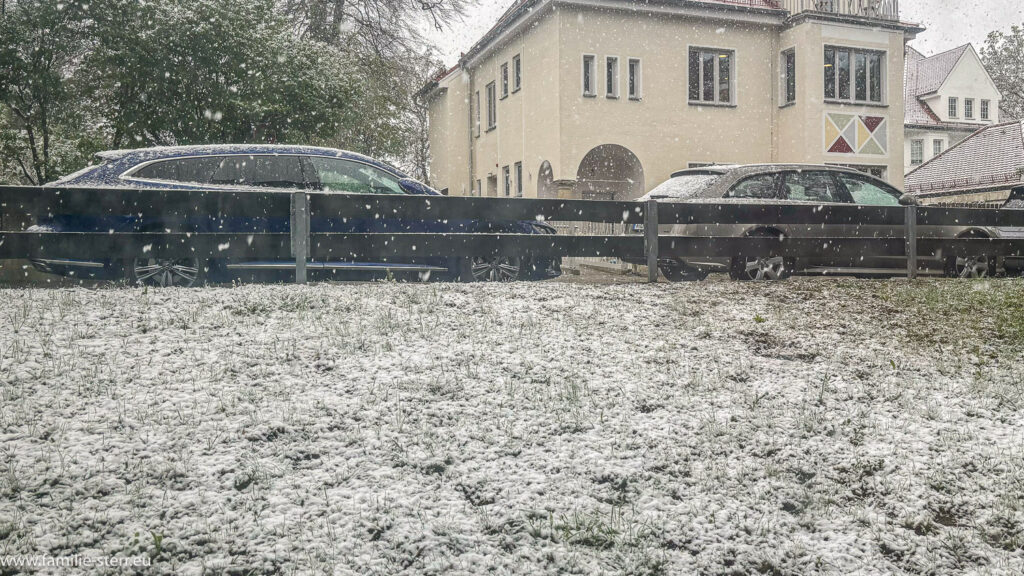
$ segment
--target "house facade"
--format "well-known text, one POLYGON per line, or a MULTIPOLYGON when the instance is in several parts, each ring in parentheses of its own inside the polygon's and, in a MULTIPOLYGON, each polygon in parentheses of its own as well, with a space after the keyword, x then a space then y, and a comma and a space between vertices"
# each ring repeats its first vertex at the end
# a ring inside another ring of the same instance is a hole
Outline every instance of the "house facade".
POLYGON ((903 72, 906 42, 922 29, 900 22, 896 0, 676 0, 644 4, 620 0, 518 0, 456 65, 423 90, 429 102, 432 183, 453 195, 632 199, 640 196, 681 169, 716 163, 802 162, 856 166, 902 186, 904 170, 903 72))
POLYGON ((905 123, 904 143, 905 171, 909 172, 932 159, 963 140, 975 131, 1000 123, 999 110, 1002 97, 972 45, 968 44, 933 56, 926 56, 908 46, 905 75, 905 123))

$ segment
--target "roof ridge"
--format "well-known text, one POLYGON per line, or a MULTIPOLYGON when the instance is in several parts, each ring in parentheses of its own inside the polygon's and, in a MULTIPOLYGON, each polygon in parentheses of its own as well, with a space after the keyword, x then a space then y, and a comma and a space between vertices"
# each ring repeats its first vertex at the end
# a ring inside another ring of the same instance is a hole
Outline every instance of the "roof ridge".
POLYGON ((929 59, 945 55, 954 51, 964 49, 968 47, 973 47, 973 43, 969 42, 962 45, 939 52, 925 57, 926 60, 929 59))

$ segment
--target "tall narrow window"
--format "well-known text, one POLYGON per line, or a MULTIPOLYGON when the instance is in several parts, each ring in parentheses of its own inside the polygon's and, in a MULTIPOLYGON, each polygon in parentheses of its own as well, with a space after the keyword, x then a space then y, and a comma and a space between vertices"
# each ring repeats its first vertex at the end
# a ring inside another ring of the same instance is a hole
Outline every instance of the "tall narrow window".
POLYGON ((923 163, 923 158, 924 140, 911 140, 911 165, 918 165, 923 163))
POLYGON ((490 130, 496 128, 496 87, 493 81, 486 86, 487 102, 487 129, 490 130))
POLYGON ((619 69, 618 58, 613 56, 608 56, 606 59, 606 96, 609 98, 618 98, 619 92, 619 69))
POLYGON ((867 54, 858 51, 854 56, 855 68, 855 100, 860 101, 867 101, 868 81, 867 54))
POLYGON ((990 100, 981 100, 980 109, 980 116, 982 120, 990 120, 990 100))
POLYGON ((864 50, 827 46, 824 51, 824 95, 826 99, 882 104, 885 87, 884 53, 864 50))
POLYGON ((482 197, 483 193, 482 185, 482 181, 478 178, 476 181, 476 194, 478 197, 482 197))
POLYGON ((640 100, 642 91, 641 85, 642 79, 641 60, 632 57, 628 62, 628 97, 632 100, 640 100))
POLYGON ((582 91, 584 96, 596 96, 595 77, 595 56, 591 55, 584 55, 582 62, 582 91))
POLYGON ((521 87, 522 74, 521 59, 520 55, 518 54, 513 57, 512 74, 512 92, 518 92, 521 87))
POLYGON ((933 139, 933 156, 937 156, 943 153, 944 149, 944 140, 940 139, 933 139))
POLYGON ((838 70, 837 77, 837 82, 839 93, 838 98, 842 100, 851 100, 851 77, 850 70, 851 66, 850 57, 850 52, 847 50, 837 50, 837 66, 838 70))
POLYGON ((948 112, 950 118, 958 118, 959 113, 958 110, 958 98, 954 97, 950 97, 948 103, 948 112))
POLYGON ((504 196, 509 197, 511 194, 511 184, 510 167, 506 165, 502 168, 503 180, 503 186, 504 196))
POLYGON ((502 64, 500 69, 501 89, 501 98, 503 99, 507 97, 509 93, 509 67, 507 62, 502 64))
POLYGON ((480 92, 476 90, 475 95, 475 101, 473 104, 475 111, 475 123, 476 135, 478 138, 481 134, 481 103, 480 92))
POLYGON ((514 166, 515 166, 515 175, 516 197, 523 197, 523 191, 524 187, 523 182, 523 175, 522 162, 516 162, 514 166))
POLYGON ((795 50, 787 50, 782 54, 783 68, 783 95, 785 104, 790 104, 796 102, 796 59, 795 50))
POLYGON ((964 99, 964 114, 966 119, 974 119, 974 99, 964 99))
POLYGON ((689 89, 688 94, 690 102, 701 103, 731 104, 735 101, 732 86, 733 80, 733 67, 734 53, 730 51, 694 48, 690 50, 689 59, 689 89))
POLYGON ((837 97, 836 84, 836 51, 832 48, 826 47, 824 54, 824 73, 825 99, 834 99, 837 97))

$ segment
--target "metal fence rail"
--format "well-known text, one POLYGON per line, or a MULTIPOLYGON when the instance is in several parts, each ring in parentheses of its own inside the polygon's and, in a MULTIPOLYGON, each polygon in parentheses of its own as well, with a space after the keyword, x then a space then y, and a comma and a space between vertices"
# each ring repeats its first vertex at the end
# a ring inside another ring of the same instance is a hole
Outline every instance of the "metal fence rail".
POLYGON ((140 256, 295 260, 296 282, 305 282, 307 260, 419 257, 457 257, 507 255, 566 257, 610 257, 648 263, 650 281, 656 281, 658 259, 771 255, 796 258, 820 257, 841 265, 853 264, 865 254, 908 258, 908 276, 917 276, 918 256, 984 254, 995 256, 1024 256, 1024 240, 920 237, 920 226, 1024 228, 1024 211, 941 207, 879 207, 848 205, 805 205, 721 202, 677 203, 386 195, 341 195, 308 191, 290 192, 256 190, 248 192, 0 187, 0 211, 21 213, 30 219, 66 215, 80 217, 117 215, 131 222, 132 231, 60 232, 10 230, 0 231, 0 258, 126 259, 140 256), (672 236, 659 234, 659 224, 713 225, 722 223, 767 226, 806 225, 810 236, 816 226, 881 226, 903 230, 903 236, 795 237, 672 236), (326 231, 310 225, 327 218, 366 223, 371 230, 383 222, 422 221, 443 223, 457 232, 427 233, 326 231), (500 222, 587 223, 610 230, 604 234, 568 235, 516 234, 501 230, 500 222), (471 233, 456 231, 465 222, 495 222, 494 229, 471 233), (267 222, 279 222, 288 232, 265 233, 267 222), (637 224, 644 224, 644 234, 613 234, 631 229, 637 224), (231 232, 194 230, 197 221, 210 230, 235 229, 231 232))

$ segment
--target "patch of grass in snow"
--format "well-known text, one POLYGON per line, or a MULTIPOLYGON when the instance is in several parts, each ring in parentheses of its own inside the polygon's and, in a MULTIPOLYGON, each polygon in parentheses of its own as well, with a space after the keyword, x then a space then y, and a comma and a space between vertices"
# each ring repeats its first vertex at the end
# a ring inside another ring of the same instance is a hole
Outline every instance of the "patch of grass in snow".
POLYGON ((914 341, 927 344, 954 345, 966 343, 976 349, 990 345, 1001 345, 1016 349, 1024 349, 1024 282, 1017 280, 977 280, 973 281, 924 281, 902 286, 885 283, 880 285, 879 296, 882 301, 894 307, 894 311, 906 325, 907 333, 914 341))

